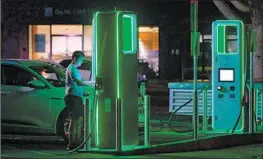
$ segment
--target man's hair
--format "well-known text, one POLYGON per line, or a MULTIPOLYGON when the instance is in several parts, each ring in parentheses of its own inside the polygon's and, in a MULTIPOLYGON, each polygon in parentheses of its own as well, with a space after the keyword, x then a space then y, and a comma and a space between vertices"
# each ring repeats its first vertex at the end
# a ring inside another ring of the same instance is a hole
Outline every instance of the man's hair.
POLYGON ((83 52, 81 51, 74 51, 72 55, 72 60, 75 59, 79 59, 77 58, 84 57, 85 56, 83 52))

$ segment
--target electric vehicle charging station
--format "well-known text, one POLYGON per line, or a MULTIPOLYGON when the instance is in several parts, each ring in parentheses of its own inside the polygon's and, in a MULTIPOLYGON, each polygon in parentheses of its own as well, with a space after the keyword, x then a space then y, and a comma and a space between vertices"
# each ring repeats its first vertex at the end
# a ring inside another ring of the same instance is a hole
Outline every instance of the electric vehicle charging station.
MULTIPOLYGON (((90 106, 93 110, 94 115, 89 115, 89 133, 86 134, 85 141, 87 141, 92 131, 92 127, 91 118, 95 117, 95 129, 94 134, 88 144, 84 147, 84 151, 115 151, 119 152, 123 150, 129 151, 134 149, 139 148, 138 116, 136 70, 137 66, 137 45, 138 41, 137 32, 136 15, 132 12, 112 11, 114 12, 98 12, 94 14, 93 25, 93 53, 92 80, 96 81, 95 94, 94 99, 91 99, 90 106), (125 74, 128 69, 129 73, 125 74)), ((213 106, 212 109, 212 124, 214 131, 227 132, 232 130, 238 122, 237 129, 243 131, 244 113, 242 109, 246 76, 244 62, 244 52, 245 48, 244 39, 244 27, 242 21, 232 20, 222 20, 213 22, 213 48, 212 95, 213 106), (232 28, 236 34, 234 41, 236 45, 233 51, 228 46, 230 42, 228 36, 232 28)), ((149 146, 149 110, 146 109, 150 99, 146 97, 144 103, 144 110, 146 111, 144 119, 145 129, 145 147, 149 146)), ((195 119, 194 134, 194 138, 197 139, 198 133, 198 123, 195 119)), ((194 31, 193 38, 198 39, 198 32, 194 31)), ((198 45, 195 46, 197 50, 194 55, 198 55, 198 45)), ((204 101, 208 100, 204 96, 204 101)), ((194 113, 199 113, 196 109, 194 113)), ((199 115, 195 115, 195 118, 199 115)))
POLYGON ((99 149, 116 149, 116 139, 117 141, 117 149, 121 149, 127 147, 137 146, 139 141, 138 132, 138 121, 137 90, 137 83, 136 79, 137 71, 137 47, 138 42, 137 29, 136 14, 132 12, 114 11, 109 12, 98 12, 94 14, 93 25, 93 45, 94 49, 93 56, 94 60, 93 71, 95 73, 93 77, 96 81, 96 84, 101 85, 96 90, 96 111, 95 136, 95 147, 99 149), (116 107, 120 108, 116 111, 116 107), (118 133, 118 129, 120 130, 120 134, 118 133))
POLYGON ((213 22, 212 27, 213 44, 212 45, 212 102, 212 126, 214 131, 225 132, 231 131, 234 127, 237 122, 238 124, 236 127, 237 131, 242 131, 243 127, 243 121, 244 121, 242 109, 244 93, 245 72, 244 67, 244 25, 241 21, 235 20, 221 20, 213 22), (235 33, 236 39, 233 41, 229 40, 231 32, 235 33), (229 46, 232 42, 234 49, 229 46), (239 117, 240 118, 240 122, 238 122, 239 117))

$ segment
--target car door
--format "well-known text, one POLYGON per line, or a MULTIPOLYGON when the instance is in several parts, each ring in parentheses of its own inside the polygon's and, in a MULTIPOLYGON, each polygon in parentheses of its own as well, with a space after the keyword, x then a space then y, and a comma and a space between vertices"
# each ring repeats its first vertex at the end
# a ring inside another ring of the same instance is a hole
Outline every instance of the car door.
POLYGON ((27 83, 34 79, 39 79, 28 71, 20 67, 12 65, 1 65, 3 76, 3 81, 1 85, 2 109, 2 123, 9 124, 14 124, 24 126, 29 126, 42 127, 46 128, 51 127, 52 122, 52 118, 50 115, 51 109, 49 105, 50 100, 49 93, 49 89, 40 89, 30 88, 27 83))
POLYGON ((80 72, 81 76, 84 80, 90 80, 91 78, 91 68, 92 62, 88 60, 84 60, 81 66, 79 67, 78 68, 80 72))

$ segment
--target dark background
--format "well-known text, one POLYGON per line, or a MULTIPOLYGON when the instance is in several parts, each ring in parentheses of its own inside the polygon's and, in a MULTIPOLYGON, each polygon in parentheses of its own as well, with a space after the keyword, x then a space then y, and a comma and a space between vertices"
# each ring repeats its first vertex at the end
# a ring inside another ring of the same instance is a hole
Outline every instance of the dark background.
MULTIPOLYGON (((2 0, 2 18, 1 22, 2 30, 2 58, 28 58, 29 55, 28 50, 28 35, 29 37, 28 25, 33 24, 91 24, 93 12, 98 11, 113 10, 115 6, 119 10, 128 10, 136 12, 138 16, 138 24, 141 26, 159 26, 159 73, 161 79, 169 79, 182 80, 182 68, 192 68, 192 59, 190 55, 190 1, 186 0, 102 0, 2 0), (85 14, 59 15, 55 15, 55 10, 62 10, 65 9, 86 9, 85 14), (45 17, 45 7, 53 7, 53 16, 45 17), (172 55, 170 50, 179 48, 180 52, 180 55, 172 55), (5 41, 9 38, 14 39, 11 45, 5 41)), ((211 25, 214 20, 225 19, 213 3, 212 0, 200 0, 198 9, 199 31, 203 34, 211 34, 211 25)), ((202 65, 209 65, 211 60, 209 57, 205 61, 203 55, 199 59, 199 63, 202 65)), ((203 48, 204 49, 209 51, 210 45, 201 46, 201 53, 203 48)))

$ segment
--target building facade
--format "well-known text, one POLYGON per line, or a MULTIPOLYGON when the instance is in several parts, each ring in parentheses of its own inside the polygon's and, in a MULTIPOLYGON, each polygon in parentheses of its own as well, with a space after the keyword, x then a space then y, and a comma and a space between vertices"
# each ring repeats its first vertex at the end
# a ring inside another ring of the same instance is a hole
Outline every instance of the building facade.
MULTIPOLYGON (((138 17, 139 31, 139 58, 147 60, 150 65, 157 71, 162 79, 175 79, 184 80, 184 73, 187 68, 192 67, 192 59, 190 51, 190 16, 189 18, 190 7, 189 2, 179 1, 159 1, 143 0, 121 1, 123 2, 96 0, 91 3, 86 0, 80 0, 76 1, 68 0, 34 0, 30 1, 24 0, 4 0, 2 4, 2 51, 1 58, 8 58, 53 59, 51 60, 71 55, 73 50, 83 50, 87 56, 90 56, 92 51, 92 15, 94 11, 111 10, 116 6, 122 10, 131 10, 136 12, 138 17)), ((213 6, 213 2, 204 1, 200 1, 199 8, 199 29, 202 35, 207 35, 211 34, 211 25, 214 20, 225 19, 215 6, 213 6)), ((202 61, 206 61, 201 53, 199 65, 202 61)), ((192 76, 191 70, 189 73, 192 76)))
MULTIPOLYGON (((70 57, 75 50, 82 50, 86 56, 91 56, 92 52, 92 15, 95 10, 106 10, 104 9, 90 9, 97 7, 98 3, 95 7, 84 3, 88 1, 79 1, 77 4, 69 1, 63 1, 66 3, 62 3, 58 1, 46 2, 35 1, 35 3, 31 3, 22 0, 14 1, 11 0, 3 4, 2 33, 2 58, 26 58, 38 60, 53 60, 55 61, 61 58, 70 57)), ((144 24, 140 22, 140 17, 139 20, 139 47, 138 58, 147 60, 147 61, 157 72, 159 68, 158 64, 159 48, 159 31, 158 27, 144 20, 144 24)))

